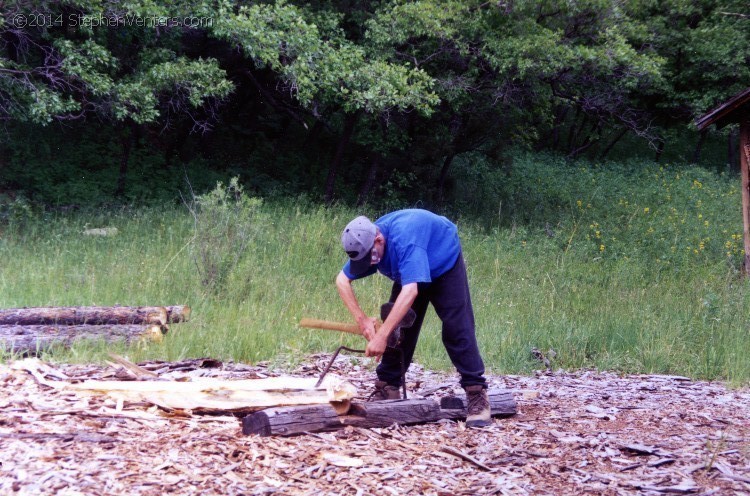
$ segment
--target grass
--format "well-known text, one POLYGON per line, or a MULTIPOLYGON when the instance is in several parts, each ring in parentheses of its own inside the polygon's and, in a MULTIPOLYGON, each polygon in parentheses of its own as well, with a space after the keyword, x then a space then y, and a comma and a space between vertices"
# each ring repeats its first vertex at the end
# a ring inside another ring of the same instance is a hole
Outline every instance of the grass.
MULTIPOLYGON (((693 168, 647 164, 561 164, 551 157, 519 156, 511 177, 494 191, 498 196, 481 216, 453 214, 462 235, 482 351, 488 369, 496 374, 527 373, 542 366, 530 354, 531 347, 556 351, 553 367, 606 369, 629 373, 677 374, 741 385, 750 383, 750 317, 747 311, 750 285, 737 272, 741 254, 739 195, 736 179, 693 168), (493 206, 504 201, 505 214, 493 206)), ((63 305, 149 305, 188 304, 193 310, 191 322, 175 326, 163 343, 115 349, 135 360, 210 357, 249 362, 272 360, 289 365, 302 362, 310 352, 331 352, 341 344, 363 348, 362 338, 328 331, 300 329, 296 324, 302 316, 349 321, 349 315, 338 298, 333 281, 345 258, 337 241, 343 225, 358 212, 342 206, 326 208, 305 200, 264 203, 252 217, 253 230, 247 249, 218 285, 203 286, 195 262, 195 222, 185 208, 129 209, 39 217, 7 226, 0 239, 0 307, 63 305), (119 233, 112 237, 82 236, 85 227, 118 227, 119 233)), ((452 370, 439 338, 439 320, 429 312, 415 358, 426 367, 452 370)), ((363 307, 374 314, 389 293, 390 282, 378 275, 355 283, 363 307)), ((102 361, 111 348, 97 343, 83 343, 46 358, 63 361, 102 361)), ((232 244, 217 246, 218 256, 231 254, 232 244)), ((476 197, 490 194, 477 185, 476 197)))

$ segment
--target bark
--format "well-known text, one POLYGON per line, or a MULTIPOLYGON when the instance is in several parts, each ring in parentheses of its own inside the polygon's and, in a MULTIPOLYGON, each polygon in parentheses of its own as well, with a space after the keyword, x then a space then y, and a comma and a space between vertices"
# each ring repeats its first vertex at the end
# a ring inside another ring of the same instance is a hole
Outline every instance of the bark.
POLYGON ((628 130, 627 128, 623 128, 618 132, 606 146, 602 151, 600 155, 600 160, 604 160, 619 141, 626 134, 628 130))
POLYGON ((578 107, 573 118, 571 122, 567 139, 567 146, 568 150, 571 150, 575 141, 576 137, 576 132, 578 128, 578 121, 580 117, 581 113, 580 107, 578 107))
POLYGON ((657 147, 654 160, 658 163, 660 161, 661 157, 663 154, 665 145, 665 141, 663 137, 658 135, 657 140, 657 147))
POLYGON ((124 196, 125 192, 127 175, 129 164, 129 159, 133 148, 137 139, 137 133, 138 129, 136 124, 132 123, 122 138, 122 153, 121 157, 115 196, 120 197, 124 196))
POLYGON ((456 154, 450 153, 444 159, 439 178, 437 186, 438 192, 438 200, 441 205, 443 203, 444 195, 444 191, 445 185, 450 167, 456 154))
POLYGON ((325 187, 325 194, 324 199, 327 203, 331 203, 333 199, 335 183, 339 167, 340 167, 344 154, 354 132, 356 121, 359 114, 355 112, 346 116, 343 126, 343 130, 333 159, 330 165, 325 187))
POLYGON ((738 152, 739 144, 739 134, 737 129, 731 129, 728 134, 728 153, 727 168, 728 172, 740 172, 738 152))
MULTIPOLYGON (((466 415, 465 396, 441 398, 443 399, 414 399, 361 403, 353 403, 347 415, 340 415, 329 405, 267 409, 247 416, 243 420, 243 435, 257 434, 261 436, 281 435, 286 436, 309 432, 332 431, 351 426, 366 428, 387 427, 393 424, 407 425, 438 421, 444 419, 465 419, 466 415)), ((504 390, 490 390, 488 393, 493 416, 505 417, 514 415, 517 411, 515 402, 510 391, 504 390)))
POLYGON ((367 201, 374 187, 382 158, 379 153, 375 152, 371 161, 367 176, 358 196, 357 206, 363 206, 367 201))
POLYGON ((108 343, 123 342, 129 343, 140 340, 151 341, 161 341, 164 329, 161 325, 136 325, 0 325, 0 349, 4 348, 8 351, 26 354, 32 354, 58 346, 68 347, 76 341, 85 340, 102 340, 108 343))
POLYGON ((564 107, 560 106, 556 112, 552 133, 552 149, 557 149, 559 145, 560 141, 560 130, 564 123, 568 113, 570 107, 564 107))
POLYGON ((185 306, 159 307, 130 307, 124 306, 102 307, 90 306, 92 307, 41 307, 0 309, 0 325, 69 325, 88 324, 92 325, 111 324, 152 324, 163 325, 186 321, 190 313, 189 307, 185 306))
POLYGON ((707 135, 707 131, 701 131, 692 157, 691 164, 697 164, 700 160, 703 145, 705 141, 707 135))
MULTIPOLYGON (((570 158, 576 158, 595 144, 599 141, 600 125, 594 125, 591 131, 577 148, 571 150, 568 156, 570 158), (598 136, 595 138, 594 136, 598 136)), ((579 129, 579 133, 582 132, 583 128, 579 129)))

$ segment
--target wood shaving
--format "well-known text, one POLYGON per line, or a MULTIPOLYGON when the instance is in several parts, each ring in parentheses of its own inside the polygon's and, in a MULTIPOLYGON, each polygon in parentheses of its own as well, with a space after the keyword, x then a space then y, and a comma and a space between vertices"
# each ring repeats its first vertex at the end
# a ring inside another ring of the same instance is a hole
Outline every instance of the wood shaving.
MULTIPOLYGON (((372 429, 348 428, 340 431, 284 438, 241 436, 240 417, 227 414, 200 415, 189 411, 168 411, 143 403, 122 402, 120 410, 114 400, 98 396, 80 398, 72 392, 45 386, 25 372, 0 365, 0 494, 136 494, 140 495, 185 494, 377 495, 388 494, 463 495, 569 495, 750 494, 750 391, 679 377, 644 375, 624 377, 602 372, 540 372, 533 376, 488 376, 490 386, 514 390, 519 412, 515 417, 494 420, 492 427, 470 430, 463 422, 443 421, 422 425, 372 429)), ((213 361, 152 362, 138 365, 167 380, 194 377, 236 380, 290 375, 313 378, 319 375, 329 356, 311 356, 304 366, 292 371, 213 361)), ((414 364, 407 375, 410 398, 433 397, 460 392, 457 377, 428 371, 414 364)), ((373 390, 373 364, 358 357, 339 357, 333 371, 356 386, 361 401, 373 390)), ((44 379, 77 381, 112 380, 115 368, 90 365, 56 365, 44 373, 44 379)))

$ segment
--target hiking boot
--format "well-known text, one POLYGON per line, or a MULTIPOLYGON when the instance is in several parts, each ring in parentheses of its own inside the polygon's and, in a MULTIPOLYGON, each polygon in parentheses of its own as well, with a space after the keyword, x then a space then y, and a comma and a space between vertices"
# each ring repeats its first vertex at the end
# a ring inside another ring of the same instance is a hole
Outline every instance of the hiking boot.
POLYGON ((466 396, 468 405, 466 423, 466 427, 483 427, 491 425, 491 410, 486 388, 481 385, 474 385, 465 387, 466 396))
POLYGON ((369 396, 368 401, 377 401, 392 400, 401 399, 401 395, 398 387, 389 384, 383 381, 377 380, 375 383, 375 389, 371 395, 369 396))

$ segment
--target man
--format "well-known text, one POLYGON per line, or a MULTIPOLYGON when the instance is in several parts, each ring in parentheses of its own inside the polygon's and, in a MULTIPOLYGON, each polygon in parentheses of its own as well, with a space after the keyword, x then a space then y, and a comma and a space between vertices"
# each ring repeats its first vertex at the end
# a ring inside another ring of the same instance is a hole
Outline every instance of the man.
POLYGON ((401 329, 402 340, 399 346, 402 350, 406 369, 411 362, 428 304, 431 303, 442 322, 442 340, 452 362, 461 376, 460 384, 466 390, 468 407, 467 426, 482 427, 491 424, 490 407, 487 395, 483 361, 480 355, 475 334, 475 324, 468 283, 457 227, 446 218, 422 209, 407 209, 390 213, 372 222, 365 216, 357 217, 348 224, 342 234, 342 243, 349 259, 336 279, 338 292, 368 341, 366 355, 377 358, 380 362, 376 370, 378 378, 374 395, 375 400, 398 399, 401 382, 400 354, 386 352, 387 338, 411 307, 416 312, 416 320, 410 328, 401 329), (360 307, 352 287, 352 281, 374 274, 377 270, 393 281, 390 300, 393 304, 391 312, 379 328, 375 326, 376 319, 368 317, 360 307))

